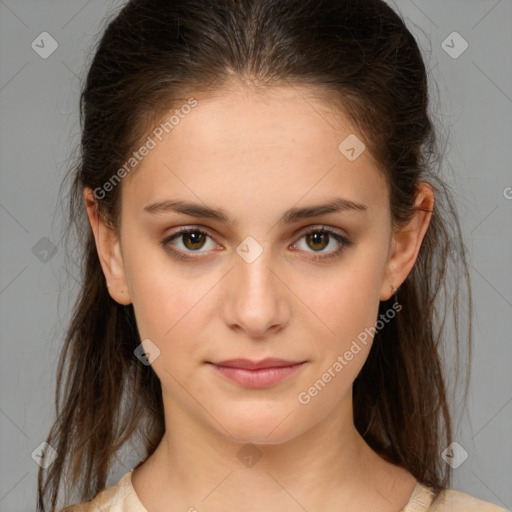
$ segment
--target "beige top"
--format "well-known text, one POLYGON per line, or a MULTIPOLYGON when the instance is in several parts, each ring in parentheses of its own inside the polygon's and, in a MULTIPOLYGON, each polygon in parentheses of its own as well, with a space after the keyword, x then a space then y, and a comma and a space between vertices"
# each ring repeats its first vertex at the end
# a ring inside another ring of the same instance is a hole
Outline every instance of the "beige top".
MULTIPOLYGON (((463 492, 455 490, 447 490, 442 492, 433 504, 433 491, 427 486, 418 482, 415 487, 406 505, 400 512, 507 512, 506 510, 491 503, 483 501, 463 492)), ((92 499, 83 503, 66 507, 57 512, 148 512, 139 499, 132 485, 131 480, 132 469, 121 478, 117 484, 101 491, 92 499)))

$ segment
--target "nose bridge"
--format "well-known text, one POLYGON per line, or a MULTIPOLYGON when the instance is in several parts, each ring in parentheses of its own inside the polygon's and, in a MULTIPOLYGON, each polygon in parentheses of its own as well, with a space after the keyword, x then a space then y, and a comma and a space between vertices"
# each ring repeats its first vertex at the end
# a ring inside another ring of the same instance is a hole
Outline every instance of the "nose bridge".
POLYGON ((267 301, 272 300, 275 293, 275 280, 274 271, 273 252, 268 238, 260 243, 254 237, 247 237, 237 248, 239 259, 237 262, 235 272, 237 281, 239 285, 237 292, 240 297, 249 297, 253 299, 266 298, 267 301))
POLYGON ((286 298, 284 293, 283 286, 276 274, 279 273, 269 239, 265 242, 259 243, 253 237, 248 237, 237 248, 237 259, 235 259, 235 267, 230 274, 230 292, 225 303, 224 310, 225 321, 230 325, 237 325, 248 332, 252 336, 262 336, 267 329, 286 322, 289 310, 285 303, 286 298))

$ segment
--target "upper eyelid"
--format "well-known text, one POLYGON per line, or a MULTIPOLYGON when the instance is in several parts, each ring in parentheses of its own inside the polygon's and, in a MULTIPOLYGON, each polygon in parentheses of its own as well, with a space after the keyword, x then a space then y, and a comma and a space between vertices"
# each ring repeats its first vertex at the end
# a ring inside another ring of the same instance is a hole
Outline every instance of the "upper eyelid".
MULTIPOLYGON (((313 225, 309 225, 302 228, 297 231, 293 236, 302 236, 312 231, 320 231, 322 230, 331 231, 336 234, 343 237, 347 237, 348 235, 342 229, 327 225, 323 224, 315 224, 313 225)), ((195 225, 191 225, 189 226, 182 226, 176 229, 177 230, 168 236, 177 236, 184 233, 196 231, 202 232, 213 238, 216 236, 207 228, 203 226, 195 225)))

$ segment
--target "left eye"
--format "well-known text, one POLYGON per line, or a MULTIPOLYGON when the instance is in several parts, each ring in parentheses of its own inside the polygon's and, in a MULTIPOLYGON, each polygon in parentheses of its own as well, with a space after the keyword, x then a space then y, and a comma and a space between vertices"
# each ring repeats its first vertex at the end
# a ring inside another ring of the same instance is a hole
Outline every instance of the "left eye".
POLYGON ((306 246, 317 250, 312 251, 315 253, 320 252, 326 252, 332 256, 338 254, 343 248, 343 246, 347 246, 349 243, 347 239, 336 232, 326 228, 311 230, 301 236, 300 240, 305 239, 306 246), (333 239, 340 247, 331 251, 325 250, 326 248, 330 246, 333 239))
MULTIPOLYGON (((189 256, 192 252, 201 253, 208 251, 199 251, 204 247, 207 238, 214 239, 209 233, 197 228, 185 228, 162 240, 161 245, 175 257, 179 259, 195 259, 189 256), (178 249, 171 242, 182 239, 182 248, 178 249)), ((299 241, 304 238, 307 246, 314 249, 312 253, 322 253, 318 256, 313 256, 313 259, 326 259, 334 257, 341 253, 345 247, 351 245, 351 241, 334 230, 324 227, 314 229, 302 234, 299 241), (331 251, 324 250, 331 245, 332 238, 334 239, 339 247, 331 251)), ((293 247, 299 244, 297 241, 293 247)), ((215 243, 211 244, 215 247, 215 243)))

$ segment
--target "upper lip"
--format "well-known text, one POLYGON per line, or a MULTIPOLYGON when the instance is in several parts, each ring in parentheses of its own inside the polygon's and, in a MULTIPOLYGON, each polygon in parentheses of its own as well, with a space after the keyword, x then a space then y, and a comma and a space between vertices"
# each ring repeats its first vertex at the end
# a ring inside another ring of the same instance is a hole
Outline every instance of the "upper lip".
POLYGON ((303 363, 305 361, 293 361, 276 358, 266 358, 262 360, 257 361, 241 358, 233 359, 211 363, 220 366, 224 366, 236 368, 247 369, 253 370, 258 369, 278 367, 286 367, 303 363))

